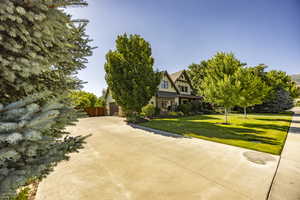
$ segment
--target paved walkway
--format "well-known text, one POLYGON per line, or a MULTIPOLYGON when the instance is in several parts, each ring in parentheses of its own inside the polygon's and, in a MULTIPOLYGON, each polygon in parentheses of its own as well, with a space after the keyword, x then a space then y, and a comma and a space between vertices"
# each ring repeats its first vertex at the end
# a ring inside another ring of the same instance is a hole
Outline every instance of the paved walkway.
POLYGON ((93 136, 87 139, 86 148, 79 153, 72 154, 70 161, 60 163, 50 175, 39 184, 36 200, 140 200, 219 200, 245 200, 249 199, 258 200, 265 200, 275 173, 279 157, 246 149, 198 139, 180 138, 156 134, 127 125, 122 118, 112 117, 97 117, 83 119, 74 127, 68 127, 72 135, 93 133, 93 136))
POLYGON ((293 118, 286 142, 283 151, 281 155, 280 163, 270 193, 269 200, 300 200, 300 108, 295 108, 294 110, 295 114, 293 118))

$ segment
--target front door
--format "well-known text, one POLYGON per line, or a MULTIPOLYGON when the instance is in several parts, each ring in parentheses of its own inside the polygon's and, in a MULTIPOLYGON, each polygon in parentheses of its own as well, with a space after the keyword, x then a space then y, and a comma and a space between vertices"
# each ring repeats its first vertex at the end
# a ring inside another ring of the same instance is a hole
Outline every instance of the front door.
POLYGON ((175 99, 173 98, 165 98, 162 97, 158 98, 158 106, 161 110, 162 112, 166 112, 171 111, 173 107, 175 104, 175 99))

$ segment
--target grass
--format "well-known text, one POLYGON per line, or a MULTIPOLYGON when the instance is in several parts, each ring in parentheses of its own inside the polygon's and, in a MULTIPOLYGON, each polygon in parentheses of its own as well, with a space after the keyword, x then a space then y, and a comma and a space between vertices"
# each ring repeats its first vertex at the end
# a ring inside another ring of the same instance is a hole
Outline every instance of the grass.
POLYGON ((142 123, 140 125, 152 128, 175 133, 182 135, 203 139, 246 148, 278 155, 281 153, 287 134, 291 122, 292 114, 249 114, 247 119, 244 119, 242 114, 230 114, 229 119, 230 125, 221 124, 224 122, 224 115, 202 115, 177 118, 154 119, 148 122, 142 123))

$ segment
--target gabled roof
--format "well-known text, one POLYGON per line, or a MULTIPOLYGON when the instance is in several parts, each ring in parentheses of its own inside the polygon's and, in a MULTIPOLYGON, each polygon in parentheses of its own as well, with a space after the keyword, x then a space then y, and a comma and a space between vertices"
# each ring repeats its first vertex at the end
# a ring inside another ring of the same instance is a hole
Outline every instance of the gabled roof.
POLYGON ((170 74, 170 76, 173 81, 173 82, 177 82, 175 81, 180 77, 184 70, 180 70, 180 71, 170 74))
MULTIPOLYGON (((180 93, 178 89, 175 84, 175 83, 172 79, 167 71, 162 71, 162 73, 161 71, 162 75, 166 75, 169 80, 176 91, 177 94, 181 94, 180 93)), ((106 99, 110 91, 109 92, 109 87, 107 87, 106 93, 104 97, 106 99)))
POLYGON ((170 75, 174 83, 175 83, 182 74, 184 75, 187 81, 190 85, 193 90, 193 87, 188 74, 186 71, 187 70, 183 70, 173 73, 170 75))
POLYGON ((181 70, 177 72, 171 74, 170 76, 175 84, 176 80, 177 81, 182 74, 184 75, 186 79, 193 91, 194 91, 194 89, 189 76, 186 70, 181 70))
POLYGON ((180 94, 179 90, 178 89, 175 84, 175 83, 172 79, 168 72, 166 71, 164 71, 163 74, 167 76, 167 77, 170 81, 172 85, 175 89, 178 94, 180 94))
POLYGON ((186 71, 187 70, 181 70, 177 72, 171 74, 170 76, 172 79, 174 83, 178 80, 179 77, 183 74, 189 83, 191 84, 189 76, 186 71))
MULTIPOLYGON (((182 74, 184 75, 186 79, 190 86, 191 86, 192 90, 194 90, 194 89, 191 83, 189 76, 186 71, 187 70, 183 70, 170 74, 166 71, 162 71, 161 73, 166 76, 167 76, 167 77, 170 81, 175 90, 176 90, 177 94, 179 94, 183 97, 186 97, 193 96, 195 95, 186 95, 182 96, 182 95, 179 90, 175 84, 175 83, 182 74)), ((106 99, 110 91, 109 92, 109 88, 108 87, 105 95, 105 99, 106 99)), ((197 96, 196 97, 202 98, 203 97, 197 96)), ((162 92, 161 94, 163 94, 162 92)), ((159 93, 159 90, 158 91, 159 93)), ((164 94, 165 96, 165 93, 164 94)))

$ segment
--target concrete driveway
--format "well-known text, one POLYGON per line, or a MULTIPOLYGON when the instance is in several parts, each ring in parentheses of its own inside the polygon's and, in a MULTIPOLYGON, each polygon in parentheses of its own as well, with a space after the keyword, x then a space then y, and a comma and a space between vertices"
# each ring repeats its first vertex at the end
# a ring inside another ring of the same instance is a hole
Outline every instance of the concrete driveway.
POLYGON ((280 162, 273 184, 272 188, 270 193, 269 200, 300 200, 300 158, 299 154, 300 150, 300 106, 292 109, 295 114, 292 121, 283 151, 282 152, 280 162))
POLYGON ((37 194, 37 200, 167 200, 201 200, 236 199, 240 200, 249 199, 262 200, 266 198, 276 169, 279 157, 264 153, 198 139, 168 137, 131 127, 124 122, 122 118, 114 117, 83 118, 76 126, 67 128, 73 135, 93 133, 93 136, 87 139, 86 148, 79 153, 72 154, 70 161, 61 163, 56 167, 54 172, 40 183, 37 194))

